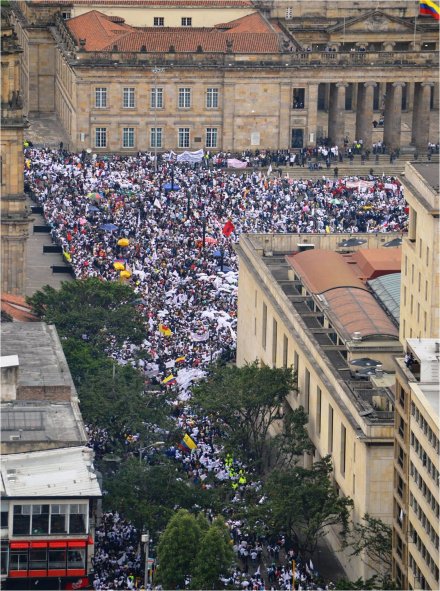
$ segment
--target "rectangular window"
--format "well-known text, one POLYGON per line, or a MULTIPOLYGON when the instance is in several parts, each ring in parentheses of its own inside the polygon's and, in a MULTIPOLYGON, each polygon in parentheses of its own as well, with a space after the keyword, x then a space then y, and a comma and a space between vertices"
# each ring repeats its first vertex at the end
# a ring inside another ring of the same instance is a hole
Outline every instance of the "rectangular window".
POLYGON ((207 89, 206 98, 206 107, 209 108, 218 108, 218 88, 209 88, 207 89))
POLYGON ((49 534, 49 505, 32 505, 32 534, 36 535, 49 534))
POLYGON ((346 430, 345 426, 341 424, 341 439, 340 446, 341 446, 340 453, 340 470, 342 475, 345 475, 346 465, 346 430))
POLYGON ((426 251, 426 265, 428 268, 430 261, 430 251, 429 246, 427 246, 426 251))
POLYGON ((66 549, 49 549, 49 555, 48 560, 49 558, 48 569, 66 569, 66 549))
POLYGON ((164 25, 164 17, 154 17, 153 20, 153 26, 158 27, 163 27, 164 25))
POLYGON ((272 337, 272 363, 274 367, 276 366, 277 358, 277 322, 274 318, 273 320, 272 337))
POLYGON ((69 533, 73 534, 86 533, 87 531, 87 504, 71 504, 69 508, 69 533))
POLYGON ((287 368, 288 362, 288 338, 285 334, 283 337, 283 367, 286 368, 287 368))
POLYGON ((135 88, 131 87, 127 87, 123 88, 123 108, 135 108, 135 88))
POLYGON ((68 549, 67 554, 67 569, 85 569, 85 549, 79 548, 73 549, 68 549))
POLYGON ((299 356, 297 352, 295 350, 294 355, 294 370, 296 373, 298 378, 299 370, 299 356))
POLYGON ((182 17, 181 20, 181 26, 184 27, 191 27, 192 25, 192 17, 182 17))
POLYGON ((150 108, 153 109, 163 109, 164 107, 163 94, 163 88, 153 88, 151 89, 150 100, 150 108))
POLYGON ((266 349, 267 335, 267 306, 264 302, 263 304, 262 313, 262 345, 263 349, 266 349))
POLYGON ((30 549, 29 554, 29 570, 47 570, 47 549, 30 549))
POLYGON ((353 474, 352 479, 352 495, 355 495, 355 474, 353 474))
POLYGON ((20 550, 14 551, 13 549, 10 553, 9 566, 9 571, 28 571, 28 550, 20 550))
POLYGON ((122 147, 125 148, 133 148, 135 144, 134 139, 134 128, 130 127, 125 127, 127 128, 123 128, 123 136, 122 147))
POLYGON ((95 133, 95 147, 98 148, 103 148, 107 147, 107 128, 96 128, 95 133))
POLYGON ((291 130, 291 148, 303 148, 304 146, 304 129, 300 129, 296 128, 291 130))
POLYGON ((31 505, 15 505, 13 512, 13 535, 30 535, 31 513, 31 505))
POLYGON ((304 109, 305 105, 305 89, 303 88, 294 88, 293 93, 292 104, 292 108, 295 109, 304 109))
POLYGON ((162 128, 151 128, 150 135, 150 146, 153 148, 162 148, 162 128))
POLYGON ((217 146, 217 128, 207 128, 206 131, 206 147, 209 148, 216 148, 217 146))
POLYGON ((190 132, 189 128, 179 128, 178 131, 178 147, 181 148, 189 148, 190 146, 190 132))
POLYGON ((50 531, 52 534, 57 533, 67 533, 67 505, 59 504, 51 505, 50 526, 50 531))
POLYGON ((333 452, 333 409, 330 404, 329 406, 328 417, 328 452, 329 454, 333 452))
POLYGON ((95 89, 95 107, 98 108, 106 108, 107 106, 107 88, 101 87, 95 89))
POLYGON ((319 436, 321 432, 321 416, 322 398, 322 394, 321 390, 318 386, 317 389, 317 396, 316 417, 316 431, 319 436))
POLYGON ((191 88, 179 88, 178 97, 178 108, 184 108, 186 109, 191 107, 191 88))
POLYGON ((304 408, 305 412, 309 413, 310 401, 310 373, 308 369, 305 369, 304 384, 304 408))

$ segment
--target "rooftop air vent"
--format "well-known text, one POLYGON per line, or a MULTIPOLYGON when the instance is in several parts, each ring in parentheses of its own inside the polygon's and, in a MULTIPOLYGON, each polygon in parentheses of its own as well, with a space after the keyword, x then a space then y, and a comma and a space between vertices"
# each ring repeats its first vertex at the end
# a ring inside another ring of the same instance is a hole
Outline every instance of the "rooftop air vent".
POLYGON ((354 332, 353 332, 351 336, 353 341, 358 342, 362 341, 362 336, 361 332, 356 331, 354 332))

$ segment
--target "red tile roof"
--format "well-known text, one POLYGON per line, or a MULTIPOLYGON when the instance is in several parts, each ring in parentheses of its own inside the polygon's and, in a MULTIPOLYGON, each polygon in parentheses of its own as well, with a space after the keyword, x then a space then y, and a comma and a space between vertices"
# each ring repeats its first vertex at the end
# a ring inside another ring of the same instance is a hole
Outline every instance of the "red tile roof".
POLYGON ((85 51, 113 51, 116 45, 119 52, 140 52, 144 45, 147 52, 168 52, 172 45, 175 51, 189 53, 198 51, 200 46, 204 52, 227 52, 227 42, 232 41, 232 53, 276 53, 280 52, 279 41, 279 36, 267 22, 257 12, 230 22, 227 31, 215 27, 207 28, 168 28, 164 27, 138 28, 123 24, 119 25, 111 21, 109 17, 95 10, 69 20, 66 24, 79 44, 79 39, 86 39, 85 51))
POLYGON ((361 272, 360 275, 366 280, 374 279, 380 276, 392 273, 400 273, 402 264, 401 262, 402 256, 401 248, 379 248, 375 249, 371 248, 369 249, 362 249, 353 254, 352 258, 357 264, 361 272))
POLYGON ((3 293, 1 295, 1 310, 11 316, 14 321, 38 321, 38 319, 31 311, 30 307, 22 296, 16 296, 11 294, 3 293))

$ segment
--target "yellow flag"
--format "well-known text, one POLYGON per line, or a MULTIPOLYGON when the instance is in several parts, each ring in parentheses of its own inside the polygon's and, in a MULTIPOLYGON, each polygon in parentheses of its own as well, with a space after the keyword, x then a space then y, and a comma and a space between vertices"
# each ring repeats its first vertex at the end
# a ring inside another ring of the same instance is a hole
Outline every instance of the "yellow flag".
POLYGON ((165 336, 170 336, 173 334, 170 328, 167 326, 163 324, 159 324, 159 331, 165 336))
POLYGON ((197 448, 197 445, 193 439, 187 434, 186 433, 183 439, 184 442, 190 450, 197 448))

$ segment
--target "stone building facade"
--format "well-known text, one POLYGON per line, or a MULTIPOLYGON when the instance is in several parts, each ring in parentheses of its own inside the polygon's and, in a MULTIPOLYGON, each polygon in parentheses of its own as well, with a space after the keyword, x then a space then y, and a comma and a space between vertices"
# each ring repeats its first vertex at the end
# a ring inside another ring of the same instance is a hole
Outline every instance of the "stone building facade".
POLYGON ((20 61, 21 49, 17 42, 17 38, 13 29, 10 25, 8 12, 2 8, 1 65, 1 174, 1 198, 0 202, 1 228, 1 291, 17 295, 23 295, 25 286, 25 250, 28 233, 28 216, 23 189, 23 132, 28 122, 23 115, 23 103, 20 82, 20 61))
MULTIPOLYGON (((140 30, 124 20, 128 7, 116 15, 115 4, 96 1, 87 3, 91 11, 85 13, 85 2, 46 1, 14 3, 18 35, 25 50, 22 72, 26 103, 30 112, 55 110, 71 139, 71 148, 98 151, 125 151, 150 150, 156 143, 159 150, 180 149, 242 150, 259 148, 284 149, 315 145, 319 137, 329 137, 341 147, 347 135, 351 141, 362 138, 366 148, 381 138, 391 149, 408 145, 426 150, 427 141, 438 141, 438 31, 428 19, 419 18, 415 26, 413 13, 404 2, 387 3, 380 10, 365 1, 355 14, 344 14, 342 3, 316 17, 310 15, 305 3, 290 3, 296 15, 280 13, 278 4, 253 2, 254 11, 249 14, 249 6, 241 9, 246 15, 225 23, 226 15, 218 0, 212 0, 208 18, 203 26, 168 27, 164 26, 149 26, 140 30), (372 121, 380 122, 383 114, 384 126, 373 127, 372 121), (108 29, 105 38, 96 33, 108 29), (160 93, 156 108, 153 96, 160 93), (113 35, 105 22, 112 23, 113 35)), ((192 2, 184 2, 179 10, 182 20, 192 2)), ((224 0, 225 7, 234 3, 224 0)))

